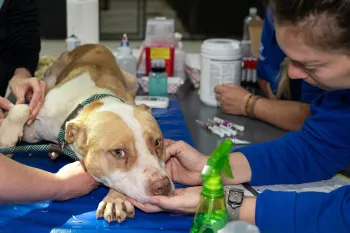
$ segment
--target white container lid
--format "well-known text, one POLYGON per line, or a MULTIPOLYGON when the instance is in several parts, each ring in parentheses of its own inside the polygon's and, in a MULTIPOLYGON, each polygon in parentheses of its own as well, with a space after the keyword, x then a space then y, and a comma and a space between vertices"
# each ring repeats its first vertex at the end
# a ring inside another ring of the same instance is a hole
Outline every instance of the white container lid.
POLYGON ((242 57, 242 51, 241 42, 236 40, 229 39, 225 39, 215 38, 213 39, 209 39, 204 41, 201 47, 203 56, 204 55, 211 56, 222 58, 226 58, 239 59, 242 57))

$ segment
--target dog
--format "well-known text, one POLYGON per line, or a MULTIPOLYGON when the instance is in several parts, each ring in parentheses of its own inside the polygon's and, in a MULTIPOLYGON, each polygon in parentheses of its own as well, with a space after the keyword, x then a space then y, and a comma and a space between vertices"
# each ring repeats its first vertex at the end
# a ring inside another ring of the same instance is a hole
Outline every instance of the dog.
POLYGON ((49 88, 44 104, 32 125, 26 125, 29 110, 27 105, 14 105, 0 127, 1 138, 8 138, 5 142, 0 142, 1 147, 15 146, 19 139, 29 143, 36 143, 44 140, 59 144, 58 136, 62 123, 65 130, 64 137, 68 147, 73 150, 91 176, 97 181, 110 188, 108 194, 98 206, 96 213, 97 218, 103 217, 108 222, 115 221, 122 222, 127 217, 134 217, 134 207, 124 196, 128 196, 140 202, 147 203, 152 195, 171 195, 175 189, 165 169, 165 151, 162 133, 158 124, 152 115, 151 109, 144 105, 136 105, 134 101, 138 87, 138 83, 135 77, 120 69, 111 51, 102 45, 92 44, 80 46, 69 52, 62 53, 58 58, 46 71, 43 78, 49 88), (81 102, 96 94, 109 94, 119 98, 108 97, 95 100, 88 104, 77 112, 77 116, 67 120, 67 118, 81 102))

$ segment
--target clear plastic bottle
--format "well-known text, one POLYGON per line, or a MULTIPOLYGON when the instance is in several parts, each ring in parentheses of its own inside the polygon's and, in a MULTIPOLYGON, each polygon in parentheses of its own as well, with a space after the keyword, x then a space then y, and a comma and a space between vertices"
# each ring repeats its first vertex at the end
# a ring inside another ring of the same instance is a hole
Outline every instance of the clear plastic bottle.
POLYGON ((165 70, 165 61, 162 59, 153 59, 151 62, 151 72, 149 73, 148 80, 148 91, 149 96, 168 96, 168 76, 165 70))
POLYGON ((245 17, 244 21, 243 30, 243 37, 241 42, 243 54, 243 57, 249 57, 253 56, 252 42, 251 39, 249 31, 250 25, 254 22, 258 21, 262 21, 262 19, 257 14, 257 8, 253 7, 252 7, 250 8, 249 9, 249 15, 245 17))
POLYGON ((136 66, 137 62, 137 59, 132 55, 132 51, 130 47, 129 48, 129 43, 126 34, 124 34, 117 53, 116 59, 119 66, 124 70, 128 72, 136 77, 137 70, 136 66))
POLYGON ((243 31, 243 36, 242 40, 244 41, 248 41, 250 40, 249 29, 250 23, 255 20, 261 21, 262 20, 258 14, 257 13, 257 8, 253 7, 249 8, 249 15, 246 16, 244 20, 243 31))

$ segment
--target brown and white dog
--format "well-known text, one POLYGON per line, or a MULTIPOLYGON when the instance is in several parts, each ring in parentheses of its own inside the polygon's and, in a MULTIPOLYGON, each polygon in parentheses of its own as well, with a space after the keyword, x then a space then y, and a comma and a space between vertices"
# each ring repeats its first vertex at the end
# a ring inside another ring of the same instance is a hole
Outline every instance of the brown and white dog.
POLYGON ((84 164, 88 172, 98 181, 110 188, 109 193, 99 205, 96 213, 97 217, 104 217, 108 222, 116 220, 121 223, 127 216, 134 217, 134 207, 126 200, 124 194, 141 202, 147 202, 152 195, 169 195, 174 191, 174 187, 167 174, 164 162, 164 149, 162 133, 150 110, 144 105, 135 106, 134 99, 138 86, 136 78, 121 70, 118 66, 112 53, 104 45, 82 45, 71 52, 64 52, 47 71, 43 80, 47 83, 50 89, 46 96, 44 104, 33 124, 29 126, 25 125, 28 117, 28 105, 15 105, 10 111, 0 128, 1 137, 0 146, 14 146, 20 136, 25 142, 34 143, 44 140, 58 143, 57 137, 61 126, 67 117, 76 107, 81 102, 94 95, 103 93, 115 95, 124 100, 123 102, 116 98, 110 97, 93 101, 82 109, 75 118, 66 122, 65 127, 66 131, 65 139, 69 146, 84 164))

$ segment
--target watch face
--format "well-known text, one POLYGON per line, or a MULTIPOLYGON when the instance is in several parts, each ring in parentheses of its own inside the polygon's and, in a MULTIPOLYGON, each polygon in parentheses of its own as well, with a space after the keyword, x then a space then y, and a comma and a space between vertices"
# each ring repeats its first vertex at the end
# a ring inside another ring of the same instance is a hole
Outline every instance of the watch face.
POLYGON ((242 203, 244 195, 244 192, 242 190, 238 190, 232 189, 234 190, 230 190, 229 193, 228 197, 228 201, 233 204, 240 205, 242 203))

